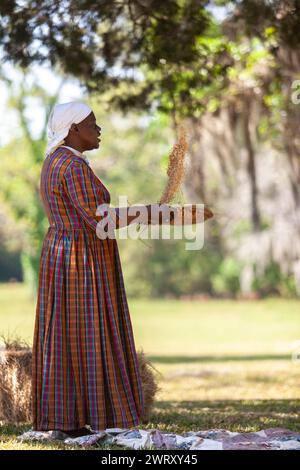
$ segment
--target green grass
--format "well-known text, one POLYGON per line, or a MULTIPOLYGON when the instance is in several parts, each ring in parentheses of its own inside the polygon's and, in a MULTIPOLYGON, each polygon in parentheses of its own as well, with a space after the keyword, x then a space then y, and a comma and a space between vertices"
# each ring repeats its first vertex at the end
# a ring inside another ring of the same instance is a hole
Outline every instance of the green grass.
MULTIPOLYGON (((269 427, 285 427, 300 431, 299 408, 300 363, 293 363, 290 358, 294 342, 300 339, 300 302, 296 300, 272 299, 257 301, 200 301, 140 300, 128 299, 137 350, 142 348, 157 370, 160 388, 151 421, 145 428, 157 427, 162 430, 173 432, 213 428, 224 428, 234 431, 254 431, 269 427)), ((24 284, 0 284, 0 334, 19 335, 27 341, 32 342, 36 301, 30 298, 24 284)), ((64 448, 64 445, 21 444, 16 441, 16 436, 31 426, 0 427, 0 449, 52 449, 64 448)))

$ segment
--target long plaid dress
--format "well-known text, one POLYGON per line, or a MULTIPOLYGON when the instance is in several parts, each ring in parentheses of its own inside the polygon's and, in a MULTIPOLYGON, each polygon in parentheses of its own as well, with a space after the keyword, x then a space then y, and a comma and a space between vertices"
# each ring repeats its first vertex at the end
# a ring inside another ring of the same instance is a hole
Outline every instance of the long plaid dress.
POLYGON ((96 208, 100 203, 110 203, 110 193, 90 167, 87 161, 66 148, 60 147, 46 158, 43 164, 40 183, 40 196, 50 224, 44 240, 40 260, 39 283, 33 344, 32 404, 33 430, 67 430, 76 429, 89 425, 95 430, 117 427, 125 428, 139 424, 144 407, 144 398, 131 321, 127 301, 117 243, 116 239, 99 239, 94 231, 101 216, 95 216, 96 208))

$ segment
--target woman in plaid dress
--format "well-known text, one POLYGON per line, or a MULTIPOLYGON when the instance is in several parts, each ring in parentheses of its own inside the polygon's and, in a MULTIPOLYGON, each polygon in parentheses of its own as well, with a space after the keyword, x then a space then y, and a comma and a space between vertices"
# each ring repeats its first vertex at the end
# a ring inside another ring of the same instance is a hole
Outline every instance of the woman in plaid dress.
POLYGON ((141 380, 116 239, 110 238, 100 240, 95 233, 100 216, 95 216, 97 205, 110 202, 110 192, 92 170, 86 157, 82 152, 99 147, 100 128, 96 123, 94 113, 85 105, 78 103, 66 103, 55 107, 52 113, 50 135, 53 144, 43 164, 40 183, 40 197, 49 221, 49 227, 44 240, 40 261, 39 283, 33 346, 32 404, 33 420, 33 430, 62 430, 73 436, 85 434, 84 428, 88 425, 94 430, 103 430, 114 427, 127 428, 138 425, 143 412, 144 400, 141 380))

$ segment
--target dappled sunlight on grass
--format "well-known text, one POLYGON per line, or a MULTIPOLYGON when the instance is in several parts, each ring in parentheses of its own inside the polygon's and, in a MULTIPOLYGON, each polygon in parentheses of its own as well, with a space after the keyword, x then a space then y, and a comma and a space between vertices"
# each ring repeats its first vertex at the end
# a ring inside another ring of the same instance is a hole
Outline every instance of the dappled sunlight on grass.
POLYGON ((195 401, 175 401, 167 400, 156 404, 153 424, 161 429, 163 426, 167 431, 174 432, 183 432, 187 429, 193 431, 217 428, 226 429, 236 432, 243 432, 258 431, 265 428, 276 427, 284 427, 300 431, 300 427, 298 411, 299 410, 300 400, 257 400, 195 401))
POLYGON ((161 400, 177 399, 188 400, 193 400, 260 399, 299 399, 300 371, 300 365, 294 364, 290 361, 267 361, 260 362, 235 362, 201 363, 197 366, 193 364, 168 365, 154 364, 157 370, 163 375, 159 375, 159 383, 160 391, 157 397, 161 400))

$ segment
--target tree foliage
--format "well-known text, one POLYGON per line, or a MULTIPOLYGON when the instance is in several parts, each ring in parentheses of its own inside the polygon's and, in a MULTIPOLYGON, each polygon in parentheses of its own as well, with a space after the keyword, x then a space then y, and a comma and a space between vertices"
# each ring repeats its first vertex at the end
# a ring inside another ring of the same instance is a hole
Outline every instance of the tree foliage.
POLYGON ((194 112, 203 105, 204 90, 211 86, 220 86, 215 79, 224 77, 228 63, 225 43, 214 38, 211 15, 206 8, 210 2, 206 0, 137 0, 66 0, 50 2, 47 0, 20 2, 13 0, 4 0, 0 5, 0 14, 2 18, 0 30, 0 40, 4 53, 4 59, 25 68, 34 63, 57 67, 65 74, 79 78, 83 86, 91 93, 98 93, 110 92, 111 102, 125 110, 136 108, 145 110, 155 107, 167 111, 177 109, 186 114, 194 112))

